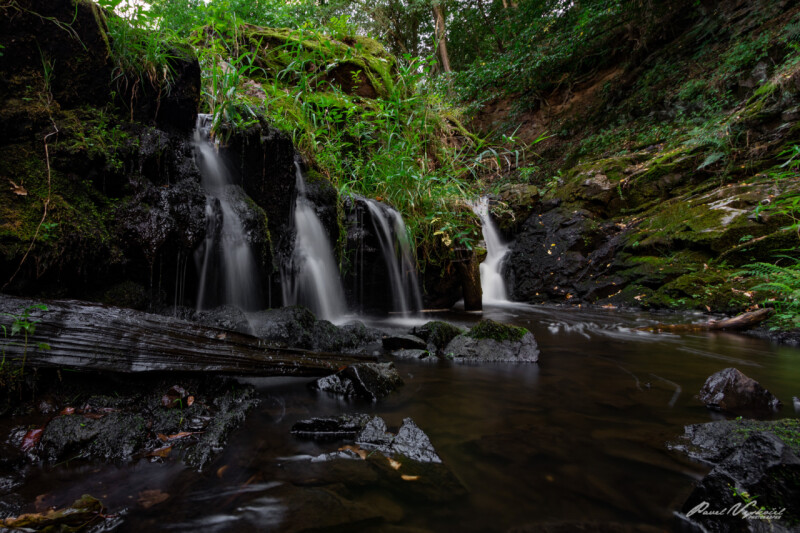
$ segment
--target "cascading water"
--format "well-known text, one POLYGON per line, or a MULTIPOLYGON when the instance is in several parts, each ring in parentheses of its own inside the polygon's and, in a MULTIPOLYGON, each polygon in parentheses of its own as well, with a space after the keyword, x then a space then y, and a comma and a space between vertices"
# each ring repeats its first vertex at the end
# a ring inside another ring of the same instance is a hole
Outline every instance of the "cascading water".
POLYGON ((485 259, 480 265, 481 286, 484 302, 508 302, 505 284, 502 275, 502 270, 505 258, 509 250, 508 246, 503 243, 498 230, 489 213, 489 202, 488 197, 482 197, 471 206, 473 210, 481 220, 483 237, 486 245, 487 255, 485 259))
POLYGON ((389 277, 393 300, 394 311, 399 312, 406 316, 422 308, 422 301, 417 276, 415 262, 413 258, 406 228, 401 215, 395 209, 373 200, 365 199, 371 215, 372 224, 379 241, 389 277))
POLYGON ((206 239, 194 254, 198 266, 199 280, 197 309, 205 309, 218 305, 231 304, 248 311, 259 309, 262 303, 257 264, 245 236, 242 221, 231 202, 232 197, 244 195, 240 186, 234 184, 209 137, 210 115, 200 115, 197 119, 194 141, 202 183, 207 195, 206 212, 206 239))
POLYGON ((294 211, 294 219, 296 234, 294 249, 289 265, 285 266, 282 272, 282 284, 284 305, 302 304, 309 308, 320 318, 331 320, 340 319, 346 311, 345 298, 338 270, 327 233, 314 210, 314 206, 307 197, 305 184, 300 166, 296 162, 296 201, 294 211))

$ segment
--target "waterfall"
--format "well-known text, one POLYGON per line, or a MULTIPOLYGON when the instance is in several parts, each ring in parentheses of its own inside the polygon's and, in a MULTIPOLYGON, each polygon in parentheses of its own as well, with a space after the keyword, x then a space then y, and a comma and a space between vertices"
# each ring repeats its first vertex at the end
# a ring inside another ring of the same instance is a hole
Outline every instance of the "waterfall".
POLYGON ((486 245, 487 255, 485 259, 480 265, 481 286, 484 302, 507 302, 508 299, 502 273, 505 257, 510 248, 502 242, 498 229, 489 213, 489 202, 488 197, 482 197, 471 206, 473 210, 481 220, 483 237, 486 245))
POLYGON ((199 277, 197 309, 205 309, 217 305, 232 304, 244 310, 255 310, 261 308, 260 286, 257 264, 245 236, 242 221, 231 202, 232 197, 245 195, 234 182, 209 138, 210 115, 202 115, 198 116, 194 137, 194 143, 203 187, 207 195, 206 212, 206 239, 194 254, 198 265, 199 277))
POLYGON ((314 209, 313 205, 307 197, 305 182, 299 165, 295 162, 296 170, 296 201, 294 209, 294 219, 296 235, 293 253, 289 265, 282 270, 282 285, 284 305, 301 304, 307 306, 320 318, 334 320, 342 317, 346 311, 345 298, 337 266, 331 247, 329 238, 314 209))
POLYGON ((411 250, 407 230, 401 215, 394 209, 374 200, 365 199, 370 212, 374 230, 380 244, 382 254, 387 268, 392 294, 393 310, 402 313, 405 317, 422 308, 422 301, 416 271, 416 265, 411 250))

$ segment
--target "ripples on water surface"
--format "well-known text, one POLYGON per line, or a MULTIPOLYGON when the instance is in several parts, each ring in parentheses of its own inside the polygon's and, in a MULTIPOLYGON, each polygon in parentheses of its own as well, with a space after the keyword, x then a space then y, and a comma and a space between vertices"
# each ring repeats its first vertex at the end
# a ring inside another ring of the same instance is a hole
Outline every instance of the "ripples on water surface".
MULTIPOLYGON (((800 394, 800 351, 733 334, 703 333, 680 335, 643 333, 635 328, 657 322, 701 321, 701 317, 526 306, 488 308, 483 316, 532 329, 541 348, 540 365, 501 365, 476 366, 395 362, 407 384, 380 404, 349 403, 308 390, 303 379, 266 379, 254 381, 264 400, 231 438, 228 448, 201 474, 174 463, 159 464, 59 466, 40 473, 26 488, 33 499, 44 487, 65 500, 84 492, 103 497, 113 511, 127 506, 117 531, 202 531, 299 530, 321 524, 348 524, 342 531, 385 531, 388 524, 431 531, 504 531, 512 526, 564 520, 640 523, 671 527, 672 515, 690 493, 693 482, 708 470, 666 450, 664 443, 680 434, 685 424, 706 422, 716 418, 693 398, 709 374, 734 365, 763 384, 785 402, 781 416, 796 416, 790 398, 800 394), (380 415, 395 429, 409 415, 429 435, 440 456, 471 494, 453 501, 437 502, 386 490, 356 462, 315 464, 290 458, 333 451, 339 444, 323 445, 291 438, 289 428, 299 419, 348 411, 362 411, 380 415), (159 490, 169 494, 167 502, 143 510, 136 500, 144 490, 159 490), (345 506, 331 492, 354 503, 345 506)), ((466 325, 480 316, 447 314, 442 318, 466 325)), ((408 319, 402 324, 376 320, 373 325, 403 331, 409 328, 408 319)))

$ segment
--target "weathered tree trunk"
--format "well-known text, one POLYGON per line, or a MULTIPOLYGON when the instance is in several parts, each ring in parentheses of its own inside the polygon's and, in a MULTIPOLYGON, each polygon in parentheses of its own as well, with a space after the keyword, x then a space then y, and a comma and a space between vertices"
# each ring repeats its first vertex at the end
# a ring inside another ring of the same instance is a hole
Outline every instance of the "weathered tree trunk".
POLYGON ((150 372, 208 372, 254 376, 322 376, 334 373, 343 366, 375 358, 370 357, 269 348, 264 341, 246 334, 201 325, 183 320, 124 309, 76 301, 46 301, 47 310, 31 309, 29 319, 22 318, 23 311, 35 302, 0 295, 0 323, 6 327, 6 335, 0 338, 0 346, 7 364, 129 373, 150 372), (24 330, 12 335, 11 325, 13 321, 35 323, 34 332, 25 339, 24 330), (41 343, 49 345, 46 349, 41 343))
POLYGON ((464 305, 465 311, 478 311, 482 310, 482 292, 479 263, 475 254, 471 251, 470 254, 454 264, 462 285, 462 293, 464 300, 464 305))
POLYGON ((770 308, 764 308, 753 311, 744 313, 734 317, 717 321, 711 321, 699 324, 660 324, 639 328, 641 330, 655 332, 686 332, 703 331, 726 330, 740 330, 755 326, 770 317, 775 311, 770 308))
POLYGON ((440 3, 434 3, 432 8, 434 17, 436 43, 440 58, 443 72, 447 73, 451 72, 449 57, 447 50, 446 39, 446 29, 444 15, 440 3))

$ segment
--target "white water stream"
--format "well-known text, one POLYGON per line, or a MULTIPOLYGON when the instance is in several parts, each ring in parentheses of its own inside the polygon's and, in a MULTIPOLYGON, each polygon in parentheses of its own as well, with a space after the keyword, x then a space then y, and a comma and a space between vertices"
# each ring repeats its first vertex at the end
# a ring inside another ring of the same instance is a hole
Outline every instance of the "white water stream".
POLYGON ((482 197, 471 206, 474 212, 479 216, 482 226, 482 231, 487 251, 487 255, 485 259, 480 265, 481 286, 483 294, 483 301, 491 303, 508 303, 508 298, 504 280, 502 276, 503 263, 510 248, 502 241, 499 232, 489 213, 489 201, 487 197, 482 197))

